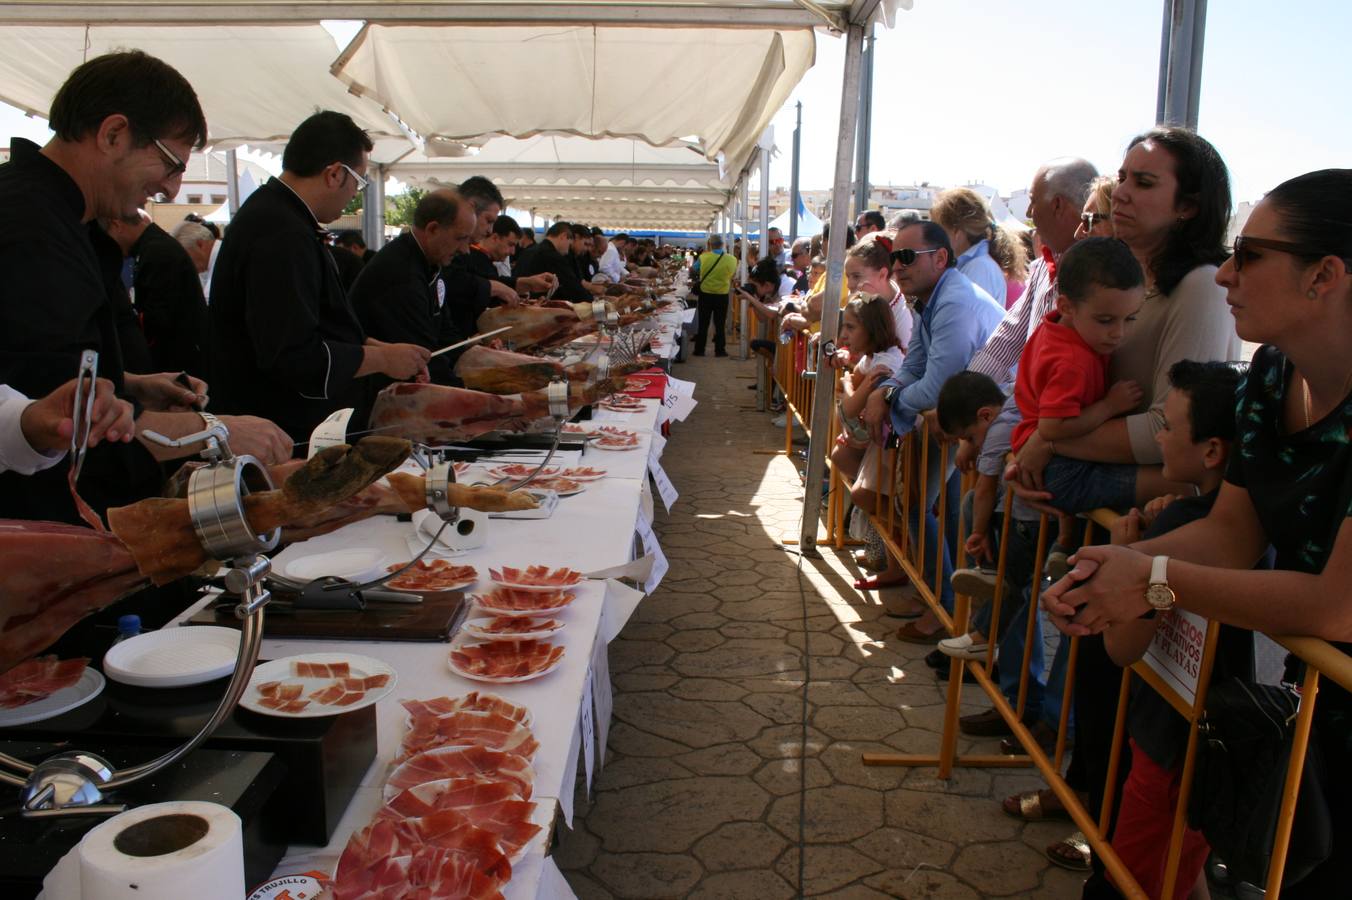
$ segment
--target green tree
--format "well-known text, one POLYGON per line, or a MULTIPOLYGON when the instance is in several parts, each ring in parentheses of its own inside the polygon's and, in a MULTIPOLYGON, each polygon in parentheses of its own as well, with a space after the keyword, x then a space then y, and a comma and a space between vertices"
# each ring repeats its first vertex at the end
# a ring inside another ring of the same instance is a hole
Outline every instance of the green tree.
POLYGON ((405 192, 389 198, 386 205, 386 223, 393 226, 402 227, 411 225, 415 208, 427 191, 421 189, 411 188, 405 192))
POLYGON ((348 203, 343 210, 343 215, 356 215, 361 213, 364 196, 362 192, 357 192, 348 203))

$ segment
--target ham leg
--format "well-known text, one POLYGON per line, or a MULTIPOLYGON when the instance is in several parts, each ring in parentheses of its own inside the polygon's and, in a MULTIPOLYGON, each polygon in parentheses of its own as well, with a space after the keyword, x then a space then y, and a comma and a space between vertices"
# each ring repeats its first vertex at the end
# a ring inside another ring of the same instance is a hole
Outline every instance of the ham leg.
POLYGON ((482 313, 476 323, 480 333, 507 326, 512 329, 500 337, 516 350, 554 346, 595 330, 596 324, 592 319, 592 307, 590 303, 576 303, 564 308, 549 306, 537 306, 493 307, 482 313))
POLYGON ((467 388, 497 394, 510 394, 543 388, 552 381, 564 376, 564 367, 555 361, 529 355, 494 349, 479 345, 470 348, 463 353, 455 366, 455 374, 467 388))
POLYGON ((34 521, 0 520, 0 571, 4 577, 4 590, 0 594, 0 673, 49 646, 80 619, 142 588, 146 582, 127 547, 113 534, 70 525, 34 521))
MULTIPOLYGON (((290 475, 281 489, 247 494, 244 499, 245 513, 256 532, 264 533, 295 520, 302 520, 319 514, 353 496, 402 463, 411 449, 407 441, 381 436, 365 437, 354 447, 339 445, 322 450, 290 475)), ((186 498, 151 498, 131 505, 107 510, 110 527, 129 549, 139 570, 156 584, 164 584, 197 570, 208 558, 194 532, 186 498)))
MULTIPOLYGON (((542 390, 513 395, 497 395, 433 384, 399 383, 386 388, 377 397, 369 420, 372 429, 429 445, 438 445, 468 440, 493 431, 525 431, 533 423, 549 417, 547 393, 542 390)), ((569 410, 570 414, 615 389, 613 381, 591 385, 569 384, 569 410)))

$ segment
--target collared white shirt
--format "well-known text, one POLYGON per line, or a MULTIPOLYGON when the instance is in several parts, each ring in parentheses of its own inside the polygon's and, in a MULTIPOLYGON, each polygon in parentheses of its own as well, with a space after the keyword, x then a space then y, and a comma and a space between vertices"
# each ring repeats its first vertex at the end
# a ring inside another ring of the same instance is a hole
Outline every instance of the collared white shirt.
POLYGON ((65 450, 48 453, 34 449, 28 442, 21 429, 21 414, 33 401, 7 385, 0 385, 0 472, 13 471, 25 475, 30 475, 55 465, 65 456, 65 450))
POLYGON ((616 283, 622 281, 627 274, 627 269, 624 262, 614 244, 608 241, 606 250, 598 263, 598 275, 604 275, 610 281, 616 283))

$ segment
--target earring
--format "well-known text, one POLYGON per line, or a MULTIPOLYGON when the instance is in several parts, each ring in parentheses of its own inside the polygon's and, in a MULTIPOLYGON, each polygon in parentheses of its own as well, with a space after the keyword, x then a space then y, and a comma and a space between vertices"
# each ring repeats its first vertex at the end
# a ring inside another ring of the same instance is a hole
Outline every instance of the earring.
POLYGON ((1315 291, 1311 289, 1312 290, 1308 290, 1306 295, 1308 300, 1313 300, 1317 299, 1317 295, 1315 291))

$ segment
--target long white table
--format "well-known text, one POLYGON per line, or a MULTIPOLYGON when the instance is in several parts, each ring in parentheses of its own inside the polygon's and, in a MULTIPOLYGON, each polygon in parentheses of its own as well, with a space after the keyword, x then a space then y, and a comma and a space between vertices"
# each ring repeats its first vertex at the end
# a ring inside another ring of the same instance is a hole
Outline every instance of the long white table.
MULTIPOLYGON (((554 672, 530 682, 506 685, 483 684, 453 674, 447 665, 448 644, 364 641, 264 640, 261 654, 273 659, 306 652, 349 652, 371 656, 389 664, 399 676, 395 690, 377 704, 378 754, 327 846, 293 846, 275 870, 278 876, 314 870, 332 872, 351 833, 367 824, 382 803, 382 788, 405 731, 405 713, 398 700, 456 696, 473 690, 490 691, 531 710, 535 738, 541 743, 534 760, 538 822, 551 826, 557 810, 569 823, 579 757, 592 733, 580 711, 590 703, 609 710, 609 679, 604 647, 633 609, 636 594, 615 582, 592 580, 577 588, 578 598, 560 615, 566 626, 555 641, 565 646, 564 660, 554 672)), ((645 399, 643 412, 630 414, 599 410, 592 421, 627 428, 640 434, 639 446, 629 451, 601 451, 589 446, 578 459, 559 460, 606 469, 608 474, 579 495, 562 498, 550 519, 490 519, 487 545, 452 557, 457 564, 474 565, 481 579, 470 591, 487 587, 490 566, 542 564, 592 572, 622 565, 634 559, 635 528, 641 514, 651 518, 651 499, 643 513, 648 463, 661 402, 645 399)), ((409 558, 408 541, 414 526, 381 516, 286 548, 273 561, 280 572, 295 558, 342 548, 376 547, 394 561, 409 558)), ((505 895, 510 898, 572 897, 554 863, 544 855, 549 828, 545 828, 516 864, 505 895)), ((604 754, 604 744, 590 751, 598 761, 604 754)), ((606 723, 593 724, 603 736, 606 723)))

